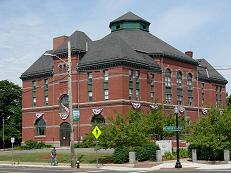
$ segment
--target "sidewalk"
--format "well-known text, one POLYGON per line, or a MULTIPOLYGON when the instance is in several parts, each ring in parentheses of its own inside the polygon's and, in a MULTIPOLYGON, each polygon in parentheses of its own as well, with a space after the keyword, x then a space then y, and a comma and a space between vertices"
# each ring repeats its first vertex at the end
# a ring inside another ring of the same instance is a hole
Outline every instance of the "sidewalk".
MULTIPOLYGON (((103 164, 105 165, 99 164, 99 169, 109 170, 122 171, 126 170, 129 171, 149 171, 163 169, 175 169, 175 165, 176 161, 172 160, 173 161, 165 161, 160 163, 154 162, 140 162, 136 164, 103 164)), ((227 169, 231 169, 231 161, 227 164, 214 164, 216 165, 210 164, 194 163, 190 161, 185 160, 181 160, 182 168, 183 169, 197 169, 206 170, 227 169)), ((12 166, 29 167, 58 168, 71 168, 69 164, 61 163, 60 162, 58 166, 51 166, 50 163, 29 162, 24 162, 12 164, 11 162, 1 161, 0 162, 0 166, 12 166)), ((96 169, 98 165, 94 164, 80 164, 80 168, 83 169, 96 169)))

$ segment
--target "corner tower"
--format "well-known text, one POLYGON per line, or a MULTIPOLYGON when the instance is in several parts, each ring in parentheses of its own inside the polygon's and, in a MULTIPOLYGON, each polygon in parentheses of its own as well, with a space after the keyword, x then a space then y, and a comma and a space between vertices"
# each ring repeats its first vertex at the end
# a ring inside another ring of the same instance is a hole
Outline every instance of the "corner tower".
POLYGON ((116 19, 111 22, 110 22, 109 26, 112 32, 119 30, 128 29, 138 29, 149 32, 149 28, 150 22, 147 21, 136 15, 131 12, 129 12, 125 14, 116 19))

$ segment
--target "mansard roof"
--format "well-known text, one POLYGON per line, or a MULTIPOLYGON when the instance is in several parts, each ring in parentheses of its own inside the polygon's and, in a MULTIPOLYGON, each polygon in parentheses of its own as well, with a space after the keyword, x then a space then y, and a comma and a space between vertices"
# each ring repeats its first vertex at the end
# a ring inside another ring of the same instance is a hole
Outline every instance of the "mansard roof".
POLYGON ((144 68, 149 70, 160 71, 160 68, 154 61, 150 56, 144 53, 138 52, 134 50, 120 37, 115 34, 110 34, 108 35, 102 39, 94 42, 87 53, 83 57, 80 61, 79 65, 79 69, 82 70, 94 68, 99 68, 118 65, 135 66, 139 68, 144 68))
POLYGON ((110 34, 115 34, 122 38, 131 48, 137 51, 146 52, 144 53, 151 54, 159 54, 166 55, 166 57, 175 59, 188 63, 196 65, 198 64, 198 62, 192 58, 180 51, 175 48, 167 43, 151 34, 151 33, 140 30, 136 29, 138 30, 122 30, 116 31, 110 34))
MULTIPOLYGON (((69 37, 69 38, 71 45, 73 51, 78 51, 76 50, 82 51, 86 51, 86 48, 87 44, 91 44, 92 41, 84 32, 80 31, 76 31, 70 36, 69 37)), ((58 48, 54 53, 58 54, 67 52, 67 41, 65 42, 59 47, 58 48)))
MULTIPOLYGON (((165 58, 173 59, 179 61, 195 65, 196 67, 199 63, 199 80, 203 80, 211 82, 216 82, 222 84, 226 84, 227 80, 219 73, 204 59, 195 60, 182 52, 146 31, 141 29, 127 29, 115 30, 103 38, 97 41, 93 41, 83 32, 79 31, 75 31, 69 38, 71 42, 72 49, 72 53, 81 52, 86 54, 80 59, 79 66, 79 70, 89 70, 106 68, 112 66, 118 66, 123 65, 131 67, 142 68, 156 72, 161 72, 160 66, 156 64, 154 60, 150 55, 161 55, 165 58)), ((46 56, 42 55, 39 59, 28 68, 20 77, 23 80, 41 77, 42 76, 48 76, 53 74, 53 58, 50 56, 46 56)), ((111 22, 111 23, 119 21, 137 21, 148 22, 130 12, 128 13, 111 22)), ((65 41, 56 51, 47 51, 50 53, 56 54, 59 56, 67 56, 67 44, 65 41)))
POLYGON ((210 64, 204 59, 197 59, 198 63, 199 63, 198 70, 198 75, 199 73, 198 77, 200 81, 214 82, 215 83, 224 84, 224 85, 228 83, 228 81, 210 64))
MULTIPOLYGON (((48 56, 42 55, 23 73, 20 77, 22 80, 38 78, 42 76, 49 76, 53 75, 53 58, 50 56, 48 56)), ((48 51, 45 53, 50 53, 53 51, 48 51)))

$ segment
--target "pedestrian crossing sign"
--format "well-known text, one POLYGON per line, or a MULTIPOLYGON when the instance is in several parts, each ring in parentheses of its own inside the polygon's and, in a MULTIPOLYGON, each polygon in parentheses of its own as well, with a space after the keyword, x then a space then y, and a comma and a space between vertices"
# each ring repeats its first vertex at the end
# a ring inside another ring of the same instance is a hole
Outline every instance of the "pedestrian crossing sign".
POLYGON ((92 133, 96 139, 98 139, 102 132, 101 131, 98 127, 97 125, 93 130, 92 133))

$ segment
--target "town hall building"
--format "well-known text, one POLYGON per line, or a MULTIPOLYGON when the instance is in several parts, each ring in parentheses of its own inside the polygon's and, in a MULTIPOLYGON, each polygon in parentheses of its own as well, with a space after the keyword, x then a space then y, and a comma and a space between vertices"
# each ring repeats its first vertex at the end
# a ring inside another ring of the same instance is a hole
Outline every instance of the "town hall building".
POLYGON ((125 114, 130 110, 141 110, 150 111, 158 107, 162 107, 164 111, 170 112, 177 105, 184 109, 184 113, 185 119, 189 122, 195 122, 200 117, 207 113, 212 106, 221 109, 226 105, 226 88, 227 80, 218 72, 213 68, 206 59, 194 59, 192 51, 181 52, 172 46, 153 35, 149 32, 150 22, 147 21, 131 12, 129 12, 110 22, 109 27, 112 32, 99 40, 94 41, 81 31, 76 31, 70 36, 61 36, 53 39, 53 49, 45 51, 20 77, 23 83, 22 108, 22 143, 30 139, 38 141, 42 141, 55 146, 69 146, 70 142, 70 117, 68 113, 68 77, 66 61, 68 56, 67 45, 68 40, 71 42, 72 86, 73 110, 78 113, 77 120, 73 122, 74 134, 74 141, 76 143, 90 133, 92 123, 107 123, 107 117, 115 117, 117 113, 125 114), (48 55, 52 54, 56 56, 48 55))

